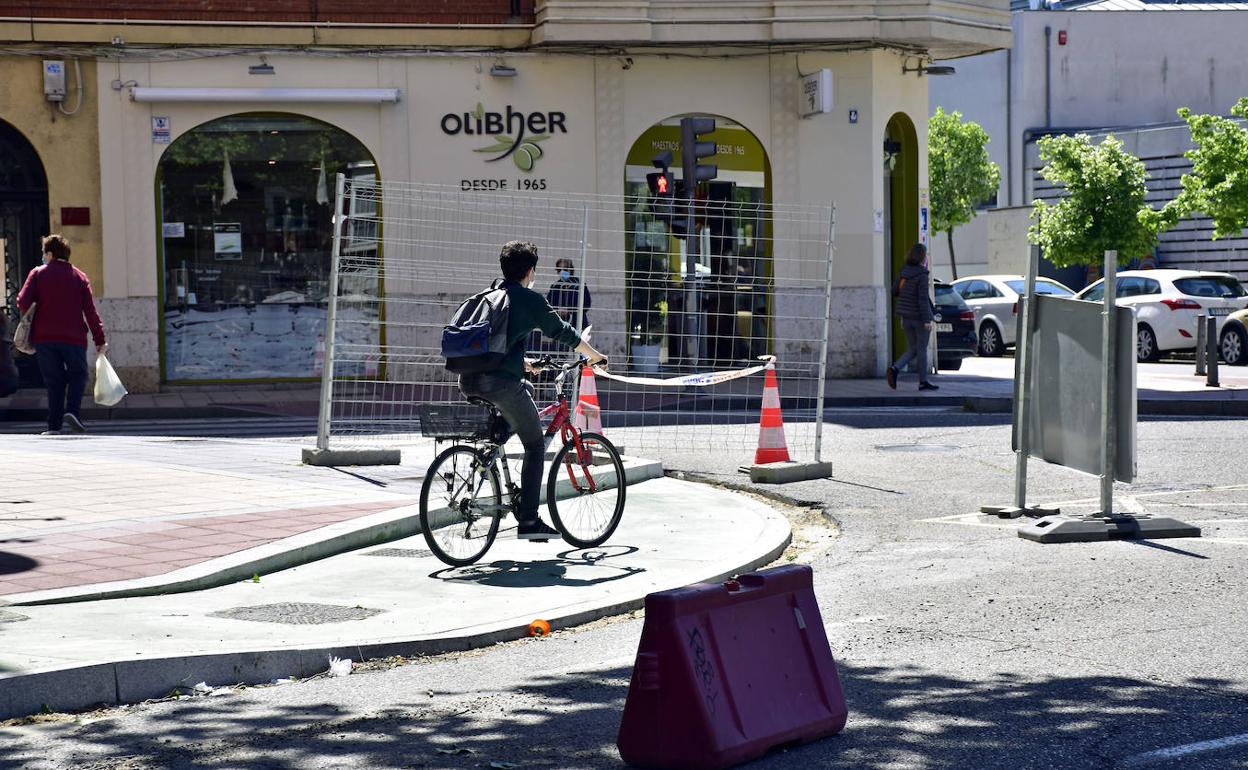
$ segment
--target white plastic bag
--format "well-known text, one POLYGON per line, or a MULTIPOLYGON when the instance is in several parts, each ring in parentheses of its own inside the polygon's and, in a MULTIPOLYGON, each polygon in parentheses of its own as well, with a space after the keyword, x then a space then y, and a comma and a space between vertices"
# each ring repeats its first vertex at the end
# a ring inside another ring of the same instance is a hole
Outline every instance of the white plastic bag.
POLYGON ((30 337, 37 303, 32 303, 30 308, 20 319, 15 329, 13 340, 13 346, 17 351, 29 355, 35 355, 35 349, 30 340, 30 337))
POLYGON ((107 406, 113 406, 118 403, 127 395, 127 391, 104 354, 99 354, 97 358, 95 368, 96 379, 94 393, 94 400, 98 405, 107 406))

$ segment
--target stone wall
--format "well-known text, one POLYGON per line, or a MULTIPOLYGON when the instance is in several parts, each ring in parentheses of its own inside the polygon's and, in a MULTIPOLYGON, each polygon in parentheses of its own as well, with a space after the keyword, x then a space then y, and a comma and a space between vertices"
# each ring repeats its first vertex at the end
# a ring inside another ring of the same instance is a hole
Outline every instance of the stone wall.
POLYGON ((159 337, 157 330, 160 319, 155 298, 97 298, 96 303, 104 326, 109 348, 108 357, 130 394, 159 392, 160 387, 159 337))

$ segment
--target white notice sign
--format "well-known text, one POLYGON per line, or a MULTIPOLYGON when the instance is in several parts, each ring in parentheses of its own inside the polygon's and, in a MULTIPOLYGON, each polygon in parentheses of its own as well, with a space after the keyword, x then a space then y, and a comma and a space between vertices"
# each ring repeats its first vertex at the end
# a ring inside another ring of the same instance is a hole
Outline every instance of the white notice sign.
POLYGON ((831 69, 825 68, 809 75, 803 76, 799 84, 799 116, 808 117, 812 115, 831 112, 833 105, 833 81, 831 69))

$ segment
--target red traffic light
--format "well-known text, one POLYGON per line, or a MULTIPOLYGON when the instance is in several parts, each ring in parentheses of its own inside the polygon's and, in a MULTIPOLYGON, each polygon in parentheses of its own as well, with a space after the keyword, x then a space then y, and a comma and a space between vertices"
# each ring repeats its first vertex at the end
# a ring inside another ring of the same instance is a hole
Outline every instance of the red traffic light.
POLYGON ((664 195, 668 193, 668 182, 667 175, 660 175, 656 181, 656 192, 659 194, 664 195))

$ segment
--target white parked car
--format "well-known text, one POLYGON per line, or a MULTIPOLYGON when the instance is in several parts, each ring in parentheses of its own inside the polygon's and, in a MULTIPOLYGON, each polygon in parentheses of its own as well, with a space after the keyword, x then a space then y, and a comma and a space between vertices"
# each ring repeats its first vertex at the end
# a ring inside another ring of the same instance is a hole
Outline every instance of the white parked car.
MULTIPOLYGON (((1216 316, 1219 335, 1228 316, 1248 306, 1248 293, 1234 276, 1224 273, 1174 269, 1128 270, 1117 274, 1117 305, 1135 307, 1137 319, 1137 360, 1142 361, 1156 361, 1164 351, 1195 350, 1197 336, 1197 317, 1202 314, 1216 316)), ((1100 280, 1079 292, 1077 299, 1103 301, 1105 284, 1100 280)))
MULTIPOLYGON (((982 356, 999 356, 1015 343, 1019 296, 1023 293, 1025 286, 1025 277, 1017 275, 984 275, 963 278, 953 282, 952 286, 976 313, 976 329, 979 345, 978 353, 982 356)), ((1075 294, 1072 290, 1053 279, 1036 277, 1036 293, 1069 297, 1075 294)))

